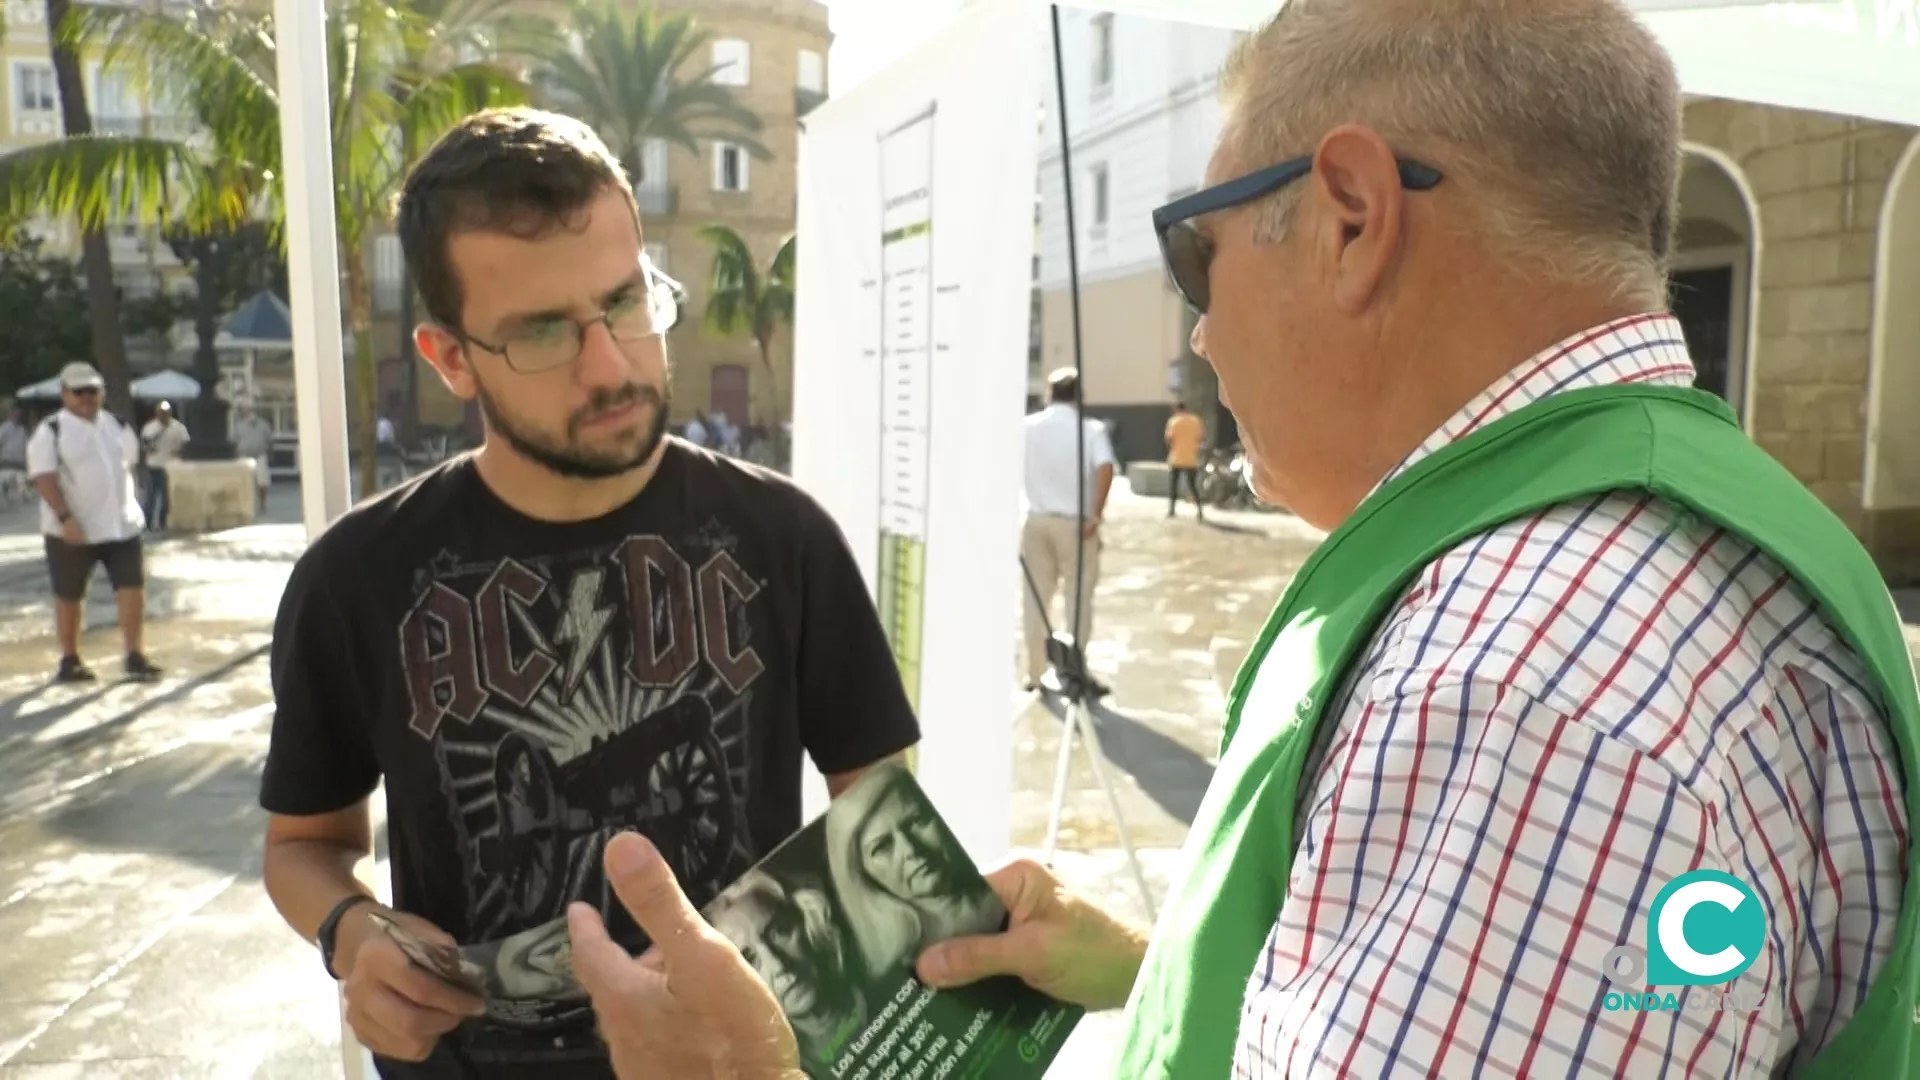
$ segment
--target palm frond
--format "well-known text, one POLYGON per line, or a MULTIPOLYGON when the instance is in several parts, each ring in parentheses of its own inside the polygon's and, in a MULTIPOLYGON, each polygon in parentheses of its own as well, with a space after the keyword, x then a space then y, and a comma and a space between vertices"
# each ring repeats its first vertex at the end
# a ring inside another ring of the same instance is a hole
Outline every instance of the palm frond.
POLYGON ((762 291, 759 272, 748 244, 734 229, 722 224, 708 224, 698 229, 698 235, 713 247, 714 255, 705 288, 707 298, 704 320, 708 328, 721 335, 730 336, 743 332, 756 332, 762 291))
POLYGON ((84 229, 100 228, 111 222, 135 221, 154 224, 183 224, 195 228, 215 228, 245 219, 248 208, 238 188, 223 181, 223 171, 189 146, 172 140, 118 136, 82 136, 36 145, 0 155, 0 218, 36 214, 76 218, 84 229))

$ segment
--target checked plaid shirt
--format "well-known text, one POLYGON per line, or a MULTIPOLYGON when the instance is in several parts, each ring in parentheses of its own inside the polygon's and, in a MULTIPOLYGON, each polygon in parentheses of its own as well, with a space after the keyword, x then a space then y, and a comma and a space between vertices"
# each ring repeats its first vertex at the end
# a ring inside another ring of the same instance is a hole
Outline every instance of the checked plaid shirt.
MULTIPOLYGON (((1897 757, 1862 665, 1781 567, 1746 543, 1664 501, 1625 492, 1556 508, 1468 540, 1425 568, 1380 627, 1302 788, 1301 836, 1285 905, 1248 986, 1234 1076, 1486 1076, 1759 1077, 1811 1055, 1842 1027, 1864 996, 1894 937, 1908 841, 1897 757), (1606 1011, 1604 994, 1642 988, 1608 984, 1600 965, 1615 945, 1644 946, 1650 903, 1669 879, 1701 867, 1726 871, 1755 888, 1768 916, 1768 948, 1732 988, 1764 999, 1758 1010, 1606 1011)), ((1465 408, 1397 469, 1542 396, 1583 386, 1636 382, 1688 385, 1694 375, 1679 325, 1668 315, 1645 315, 1597 327, 1528 361, 1465 408)), ((1246 710, 1264 707, 1257 676, 1246 710)))

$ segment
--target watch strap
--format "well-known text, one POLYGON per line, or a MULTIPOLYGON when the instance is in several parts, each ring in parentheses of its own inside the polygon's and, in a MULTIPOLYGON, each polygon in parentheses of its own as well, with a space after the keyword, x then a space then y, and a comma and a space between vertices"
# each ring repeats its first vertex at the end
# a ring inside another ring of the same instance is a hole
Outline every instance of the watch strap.
POLYGON ((337 981, 341 976, 334 970, 333 963, 338 925, 343 916, 355 906, 361 903, 374 903, 374 897, 356 892, 344 898, 329 912, 316 933, 316 943, 319 948, 323 965, 328 974, 337 981))

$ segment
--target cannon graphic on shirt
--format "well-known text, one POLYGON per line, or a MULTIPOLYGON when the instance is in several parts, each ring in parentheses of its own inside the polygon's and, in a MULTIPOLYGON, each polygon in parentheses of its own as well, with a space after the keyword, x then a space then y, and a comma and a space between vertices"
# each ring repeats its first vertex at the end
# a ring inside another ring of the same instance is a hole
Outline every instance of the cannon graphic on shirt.
POLYGON ((493 770, 499 817, 495 834, 478 839, 479 870, 489 884, 504 891, 510 921, 537 920, 558 916, 571 898, 597 901, 606 889, 600 861, 606 839, 629 828, 647 836, 669 861, 690 897, 698 904, 720 889, 746 834, 731 765, 710 706, 702 697, 684 696, 559 765, 541 740, 519 732, 509 733, 496 747, 493 770))

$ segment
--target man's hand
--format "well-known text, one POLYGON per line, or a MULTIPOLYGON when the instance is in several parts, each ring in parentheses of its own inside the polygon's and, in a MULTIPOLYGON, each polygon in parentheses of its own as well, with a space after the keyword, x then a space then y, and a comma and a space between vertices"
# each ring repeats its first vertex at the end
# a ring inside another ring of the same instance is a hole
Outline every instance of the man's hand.
POLYGON ((80 523, 76 517, 69 516, 61 526, 63 539, 68 544, 77 546, 86 545, 86 535, 80 523))
POLYGON ((999 934, 960 937, 931 946, 920 957, 916 971, 927 986, 940 989, 966 985, 991 976, 1013 975, 1054 998, 1095 1010, 1124 1006, 1145 954, 1147 934, 1126 925, 1065 888, 1043 865, 1024 858, 985 875, 1011 915, 1009 929, 999 934))
POLYGON ((617 1076, 625 1080, 726 1078, 730 1080, 803 1080, 794 1036, 773 994, 738 950, 703 919, 680 889, 669 866, 647 839, 627 832, 608 842, 605 857, 606 874, 624 906, 655 945, 638 961, 610 938, 596 910, 578 903, 569 908, 573 968, 582 985, 588 990, 617 1076))
MULTIPOLYGON (((335 970, 341 974, 347 1003, 346 1019, 358 1039, 374 1054, 399 1061, 421 1061, 430 1055, 439 1038, 468 1018, 485 1014, 484 1000, 457 989, 412 962, 393 941, 368 918, 370 905, 360 905, 343 917, 336 937, 335 970)), ((451 936, 429 922, 413 915, 381 908, 380 912, 425 940, 453 944, 451 936)))
POLYGON ((1083 536, 1087 539, 1095 538, 1102 521, 1097 517, 1087 519, 1083 527, 1083 536))

